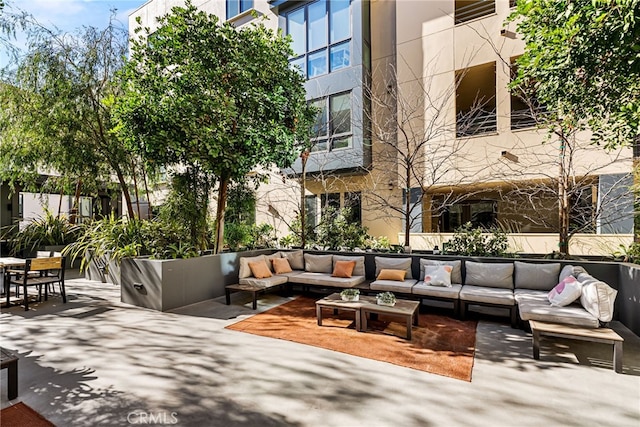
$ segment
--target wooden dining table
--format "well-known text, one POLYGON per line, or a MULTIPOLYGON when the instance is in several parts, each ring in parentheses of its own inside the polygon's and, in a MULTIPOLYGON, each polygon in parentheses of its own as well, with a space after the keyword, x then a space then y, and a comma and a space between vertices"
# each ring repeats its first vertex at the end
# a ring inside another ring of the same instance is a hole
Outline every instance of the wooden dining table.
POLYGON ((0 284, 2 284, 2 288, 6 295, 6 301, 7 307, 10 306, 10 289, 9 278, 7 272, 8 269, 13 268, 23 268, 27 260, 21 258, 11 257, 0 257, 0 273, 2 273, 2 280, 0 280, 0 284))

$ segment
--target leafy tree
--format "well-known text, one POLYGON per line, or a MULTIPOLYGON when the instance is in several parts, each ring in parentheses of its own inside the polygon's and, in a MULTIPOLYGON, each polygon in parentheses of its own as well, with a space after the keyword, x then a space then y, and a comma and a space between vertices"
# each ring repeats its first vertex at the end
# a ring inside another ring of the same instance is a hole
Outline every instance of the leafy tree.
POLYGON ((76 190, 76 203, 83 187, 90 190, 110 181, 112 174, 116 176, 122 189, 130 218, 134 216, 126 178, 131 175, 131 156, 111 132, 111 106, 119 91, 113 83, 114 72, 122 66, 127 46, 126 31, 111 21, 105 29, 86 27, 74 34, 65 34, 56 29, 48 29, 31 18, 28 23, 28 52, 19 59, 15 69, 3 73, 0 85, 0 98, 4 101, 0 115, 0 179, 15 183, 29 184, 34 182, 39 171, 52 170, 62 174, 68 187, 74 181, 76 190))
POLYGON ((302 75, 289 67, 288 58, 292 52, 288 40, 259 23, 237 29, 227 22, 223 23, 215 16, 197 9, 188 1, 184 7, 174 7, 170 13, 158 19, 158 28, 153 32, 148 28, 136 28, 138 38, 131 41, 131 58, 123 74, 127 93, 118 103, 119 133, 138 148, 146 159, 170 167, 195 165, 207 175, 212 183, 218 181, 215 252, 219 252, 224 242, 224 216, 229 182, 240 180, 256 166, 274 164, 283 167, 290 165, 295 157, 295 139, 304 139, 311 115, 305 99, 302 75))

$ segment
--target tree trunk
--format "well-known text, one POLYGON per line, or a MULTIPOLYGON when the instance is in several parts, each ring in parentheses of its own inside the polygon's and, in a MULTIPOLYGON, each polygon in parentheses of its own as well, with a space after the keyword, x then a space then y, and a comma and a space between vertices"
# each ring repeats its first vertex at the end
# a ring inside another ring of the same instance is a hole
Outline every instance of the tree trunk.
POLYGON ((634 242, 640 243, 640 135, 636 135, 633 142, 633 174, 634 180, 633 184, 634 206, 634 242))
POLYGON ((566 141, 561 140, 560 153, 560 158, 558 183, 559 233, 559 252, 562 254, 569 255, 569 241, 568 243, 569 233, 570 211, 568 201, 568 181, 567 172, 565 167, 566 157, 566 141))
POLYGON ((140 219, 141 217, 140 202, 136 172, 135 162, 134 161, 132 157, 131 164, 131 170, 134 183, 134 189, 136 198, 137 218, 140 219))
POLYGON ((148 185, 147 180, 146 171, 144 167, 142 167, 142 175, 148 206, 148 218, 151 219, 153 218, 152 207, 150 202, 150 198, 148 185))
POLYGON ((301 206, 300 212, 301 234, 301 244, 302 248, 306 248, 306 202, 306 171, 307 163, 309 155, 309 151, 305 150, 301 155, 302 168, 301 179, 301 200, 300 198, 301 206))
POLYGON ((73 206, 72 206, 69 219, 69 223, 73 225, 77 223, 77 219, 79 208, 79 204, 82 188, 82 180, 79 179, 76 184, 73 206))
POLYGON ((405 240, 404 245, 405 247, 410 246, 410 240, 411 218, 411 188, 410 181, 411 177, 410 173, 410 169, 408 166, 406 170, 406 174, 405 205, 405 240))
POLYGON ((123 174, 120 167, 115 168, 116 174, 122 190, 126 205, 127 209, 127 213, 129 218, 134 218, 135 216, 132 205, 130 194, 123 174))
POLYGON ((215 243, 214 252, 216 254, 220 253, 224 245, 224 222, 227 193, 229 181, 228 177, 221 177, 218 192, 218 197, 216 213, 216 239, 215 243))

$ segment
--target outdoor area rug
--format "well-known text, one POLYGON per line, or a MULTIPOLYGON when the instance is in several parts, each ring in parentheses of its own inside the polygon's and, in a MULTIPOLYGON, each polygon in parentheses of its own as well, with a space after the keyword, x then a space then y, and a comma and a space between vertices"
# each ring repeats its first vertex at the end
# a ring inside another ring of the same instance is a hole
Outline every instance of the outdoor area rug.
POLYGON ((315 299, 307 297, 299 297, 291 301, 231 325, 227 329, 296 342, 384 362, 467 381, 471 381, 475 347, 476 321, 461 321, 445 316, 433 314, 419 314, 419 326, 414 326, 411 341, 406 341, 406 327, 403 321, 397 323, 381 315, 378 320, 368 322, 370 330, 366 333, 355 331, 354 313, 350 312, 341 312, 336 316, 328 309, 323 310, 323 326, 317 326, 315 299))
POLYGON ((0 411, 0 424, 4 427, 54 427, 54 425, 28 406, 22 402, 18 402, 18 403, 9 407, 5 408, 0 411))

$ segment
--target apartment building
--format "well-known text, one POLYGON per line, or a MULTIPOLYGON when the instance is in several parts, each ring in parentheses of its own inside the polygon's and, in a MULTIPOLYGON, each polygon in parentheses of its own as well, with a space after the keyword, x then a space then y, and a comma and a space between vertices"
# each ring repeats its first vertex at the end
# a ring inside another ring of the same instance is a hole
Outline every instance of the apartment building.
MULTIPOLYGON (((305 76, 308 99, 321 111, 312 130, 313 143, 306 169, 305 204, 312 217, 318 218, 328 206, 352 208, 352 221, 360 221, 372 235, 389 237, 392 242, 402 242, 405 228, 410 227, 412 248, 429 249, 444 240, 455 228, 467 222, 483 226, 501 224, 514 232, 513 247, 526 252, 552 252, 557 246, 558 212, 557 178, 563 176, 580 186, 571 192, 573 227, 581 227, 588 239, 574 239, 583 245, 572 252, 588 254, 631 241, 633 230, 633 199, 628 189, 631 182, 631 149, 608 152, 589 144, 590 134, 584 131, 571 136, 567 145, 549 137, 546 130, 534 127, 538 111, 508 89, 516 58, 524 52, 524 43, 517 36, 514 23, 504 24, 514 5, 513 0, 324 0, 302 1, 272 0, 193 0, 193 5, 241 27, 250 24, 256 14, 267 18, 267 25, 292 36, 294 54, 289 61, 305 76)), ((302 166, 300 159, 279 180, 277 176, 259 191, 257 221, 273 223, 282 235, 287 234, 285 224, 298 209, 299 189, 295 188, 302 166)), ((133 32, 136 17, 141 17, 143 26, 154 27, 155 18, 184 3, 178 0, 151 0, 131 15, 129 26, 133 32)))

